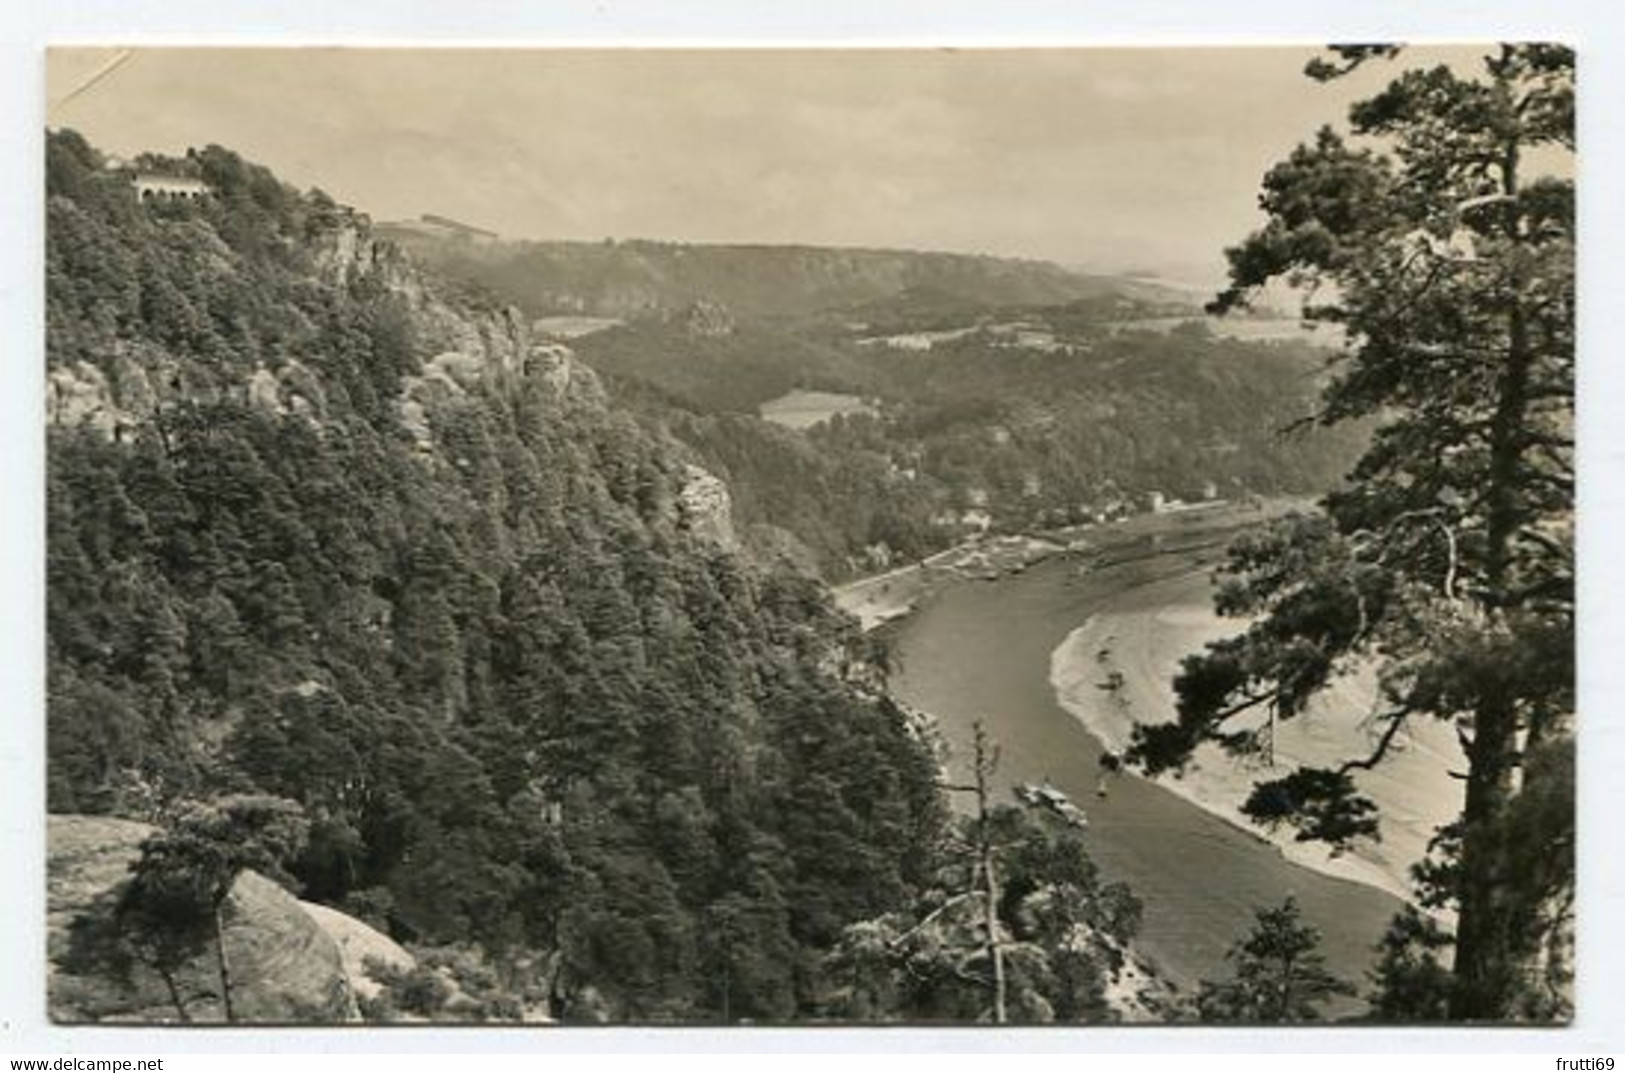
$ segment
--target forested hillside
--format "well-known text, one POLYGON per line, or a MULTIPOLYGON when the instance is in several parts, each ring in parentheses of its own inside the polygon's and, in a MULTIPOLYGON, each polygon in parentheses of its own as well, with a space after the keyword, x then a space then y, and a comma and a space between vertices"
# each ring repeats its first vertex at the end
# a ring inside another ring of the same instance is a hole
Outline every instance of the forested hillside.
POLYGON ((649 1020, 796 1017, 827 1008, 825 956, 850 924, 910 906, 935 872, 944 818, 933 759, 895 708, 869 690, 863 642, 811 580, 756 570, 727 550, 725 517, 699 517, 691 453, 609 403, 596 377, 560 348, 535 344, 521 319, 423 278, 368 234, 367 220, 215 147, 156 165, 201 176, 212 192, 201 200, 144 204, 77 134, 57 133, 48 143, 49 577, 49 801, 51 809, 159 820, 182 801, 257 791, 293 800, 310 822, 309 844, 289 868, 308 898, 344 908, 418 944, 464 944, 495 966, 532 965, 521 985, 563 1017, 649 1020))
POLYGON ((1017 530, 1070 523, 1144 506, 1155 493, 1170 498, 1320 493, 1338 484, 1363 444, 1368 426, 1328 429, 1310 421, 1331 352, 1321 343, 1288 338, 1244 342, 1209 331, 1185 294, 1135 280, 1088 276, 1043 263, 932 253, 640 242, 476 244, 402 234, 408 255, 450 278, 516 305, 546 334, 556 321, 582 359, 603 375, 615 400, 680 439, 731 485, 747 547, 763 557, 792 560, 828 579, 842 579, 943 548, 966 534, 965 511, 985 511, 995 529, 1017 530), (806 390, 848 394, 874 410, 789 433, 754 420, 766 403, 806 390))
MULTIPOLYGON (((1014 346, 985 331, 937 344, 930 351, 889 353, 882 369, 887 394, 906 401, 895 409, 888 437, 912 445, 922 469, 957 490, 983 487, 994 510, 1021 520, 1155 491, 1193 500, 1209 485, 1222 495, 1304 493, 1337 484, 1362 438, 1360 429, 1331 432, 1306 427, 1327 353, 1301 343, 1252 343, 1214 337, 1197 324, 1169 333, 1131 331, 1048 348, 1014 346)), ((841 425, 862 425, 862 417, 833 422, 832 439, 841 425)))
POLYGON ((954 520, 970 507, 985 509, 997 528, 1016 530, 1075 522, 1145 504, 1152 493, 1178 497, 1315 494, 1337 485, 1364 441, 1367 425, 1328 429, 1310 423, 1329 352, 1300 341, 1246 342, 1214 336, 1197 321, 1173 331, 1115 330, 1118 300, 1021 309, 1001 323, 975 303, 931 304, 927 315, 912 291, 896 298, 897 316, 947 326, 938 338, 903 336, 910 345, 876 345, 826 321, 739 321, 724 331, 695 331, 686 317, 650 316, 576 340, 581 358, 605 373, 615 398, 669 429, 733 485, 742 523, 792 533, 827 577, 838 578, 881 565, 873 558, 915 557, 951 542, 963 530, 954 520), (753 418, 761 404, 796 389, 841 392, 870 401, 877 412, 840 415, 806 430, 786 431, 753 418))

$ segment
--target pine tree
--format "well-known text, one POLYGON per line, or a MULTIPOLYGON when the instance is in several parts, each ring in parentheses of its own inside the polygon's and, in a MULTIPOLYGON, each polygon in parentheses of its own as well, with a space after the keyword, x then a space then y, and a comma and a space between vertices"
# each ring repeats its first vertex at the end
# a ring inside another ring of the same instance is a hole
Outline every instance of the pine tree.
POLYGON ((1369 996, 1373 1018, 1382 1022, 1438 1022, 1447 1020, 1449 1013, 1450 972, 1440 959, 1440 952, 1451 944, 1450 936, 1437 923, 1414 907, 1408 906, 1394 917, 1378 946, 1378 961, 1372 971, 1373 990, 1369 996))
POLYGON ((146 840, 117 910, 118 923, 139 956, 161 974, 182 1021, 190 1019, 174 984, 174 972, 213 942, 223 1016, 227 1022, 236 1020, 233 979, 224 939, 226 901, 238 876, 244 869, 257 869, 274 876, 283 876, 282 866, 302 849, 308 824, 295 803, 269 796, 236 796, 190 807, 166 830, 146 840))
POLYGON ((1232 978, 1224 982, 1203 981, 1196 1001, 1199 1018, 1210 1022, 1285 1023, 1320 1020, 1322 1004, 1335 996, 1351 994, 1354 989, 1325 970, 1324 958, 1318 951, 1320 932, 1303 921, 1295 899, 1289 896, 1280 906, 1258 911, 1254 928, 1225 955, 1235 965, 1232 978))
MULTIPOLYGON (((1407 71, 1349 113, 1355 141, 1326 128, 1267 174, 1260 199, 1267 225, 1229 253, 1232 285, 1214 304, 1219 311, 1243 304, 1254 289, 1280 278, 1307 288, 1306 315, 1342 326, 1349 346, 1325 388, 1321 423, 1370 419, 1378 430, 1344 488, 1323 500, 1324 516, 1297 520, 1232 550, 1220 611, 1257 617, 1247 632, 1188 661, 1179 679, 1179 722, 1143 729, 1133 755, 1152 772, 1180 765, 1203 740, 1242 750, 1257 744, 1257 732, 1234 729, 1233 717, 1267 706, 1274 721, 1298 716, 1315 692, 1360 661, 1377 662, 1384 704, 1374 749, 1331 769, 1305 769, 1259 786, 1246 808, 1259 820, 1299 824, 1302 836, 1341 843, 1376 831, 1375 805, 1358 794, 1352 775, 1380 763, 1411 719, 1438 718, 1455 724, 1467 758, 1465 803, 1449 893, 1458 910, 1450 1015, 1475 1020, 1532 1016, 1527 990, 1554 968, 1542 952, 1560 948, 1564 891, 1572 891, 1572 844, 1553 831, 1555 875, 1528 882, 1509 836, 1520 796, 1538 792, 1544 768, 1525 762, 1539 750, 1567 750, 1573 707, 1573 185, 1573 52, 1558 45, 1526 44, 1496 48, 1475 78, 1445 66, 1407 71)), ((1358 45, 1310 65, 1310 75, 1325 80, 1398 49, 1358 45)))

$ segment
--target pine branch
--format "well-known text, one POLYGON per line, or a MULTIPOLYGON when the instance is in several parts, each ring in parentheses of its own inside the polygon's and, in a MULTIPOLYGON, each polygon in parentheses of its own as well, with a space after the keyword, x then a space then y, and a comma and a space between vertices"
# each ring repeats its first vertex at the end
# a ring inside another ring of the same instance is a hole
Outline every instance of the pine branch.
POLYGON ((1526 480, 1547 485, 1563 493, 1572 494, 1575 488, 1575 482, 1572 476, 1558 473, 1551 473, 1525 468, 1521 474, 1526 480))
POLYGON ((1574 550, 1571 544, 1531 526, 1526 525, 1519 528, 1516 533, 1518 537, 1539 545, 1555 555, 1567 559, 1572 559, 1574 550))
POLYGON ((1573 438, 1552 434, 1529 431, 1525 431, 1518 438, 1519 442, 1525 447, 1543 447, 1570 450, 1574 449, 1575 443, 1573 438))
POLYGON ((1385 757, 1399 730, 1414 710, 1411 706, 1406 706, 1389 714, 1390 720, 1372 753, 1363 759, 1347 760, 1336 769, 1337 776, 1345 775, 1355 770, 1371 770, 1385 757))
POLYGON ((1211 721, 1215 726, 1219 725, 1240 714, 1263 703, 1278 700, 1283 691, 1282 686, 1264 693, 1251 696, 1213 714, 1211 721))
POLYGON ((1458 569, 1458 546, 1454 531, 1441 520, 1438 525, 1446 537, 1448 556, 1448 565, 1442 588, 1447 600, 1456 600, 1455 585, 1458 569))
POLYGON ((969 899, 980 897, 983 891, 973 889, 954 896, 946 900, 939 906, 920 920, 916 925, 891 940, 886 944, 894 949, 918 933, 952 907, 969 899))

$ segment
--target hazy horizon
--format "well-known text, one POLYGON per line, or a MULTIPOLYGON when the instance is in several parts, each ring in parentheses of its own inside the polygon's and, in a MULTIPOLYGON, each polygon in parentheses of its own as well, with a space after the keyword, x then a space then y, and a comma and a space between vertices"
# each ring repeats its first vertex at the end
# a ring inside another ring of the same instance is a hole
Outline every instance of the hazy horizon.
MULTIPOLYGON (((522 240, 627 240, 920 249, 1037 259, 1093 272, 1152 275, 1207 285, 1223 276, 1222 250, 1257 225, 1256 192, 1264 170, 1325 123, 1340 123, 1348 103, 1390 74, 1384 65, 1326 86, 1301 74, 1314 48, 1196 48, 994 50, 640 49, 51 49, 47 61, 48 126, 75 128, 104 152, 176 152, 213 142, 227 146, 302 188, 315 186, 383 221, 439 213, 522 240)), ((1411 61, 1462 62, 1475 50, 1427 48, 1411 61)))

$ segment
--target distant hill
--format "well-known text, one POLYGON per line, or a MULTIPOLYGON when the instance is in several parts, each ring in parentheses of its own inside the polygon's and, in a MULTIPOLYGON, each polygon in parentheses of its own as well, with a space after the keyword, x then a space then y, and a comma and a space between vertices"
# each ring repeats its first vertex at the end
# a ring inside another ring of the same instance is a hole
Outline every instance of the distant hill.
MULTIPOLYGON (((408 231, 392 231, 388 234, 422 261, 488 288, 534 316, 568 313, 625 316, 683 308, 701 299, 716 302, 743 316, 801 315, 848 309, 909 294, 929 297, 937 306, 959 300, 981 306, 1053 305, 1124 292, 1128 281, 1081 273, 1047 262, 951 253, 799 246, 682 244, 639 240, 595 243, 554 241, 475 245, 408 231)), ((1188 305, 1186 297, 1170 290, 1157 296, 1188 305)), ((1135 297, 1145 300, 1150 285, 1135 281, 1135 297)))

